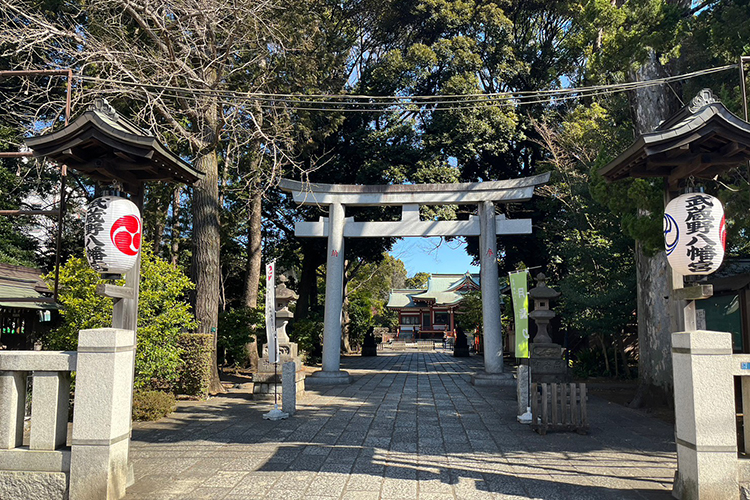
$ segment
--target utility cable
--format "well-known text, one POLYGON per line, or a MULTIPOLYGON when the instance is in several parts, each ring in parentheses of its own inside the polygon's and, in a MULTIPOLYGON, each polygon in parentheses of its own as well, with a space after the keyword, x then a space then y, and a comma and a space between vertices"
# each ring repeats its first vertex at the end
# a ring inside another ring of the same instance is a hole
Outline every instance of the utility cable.
POLYGON ((332 112, 381 112, 396 108, 411 110, 427 107, 442 111, 477 109, 498 106, 521 106, 552 103, 587 97, 595 97, 629 91, 691 79, 737 68, 739 64, 731 64, 658 79, 582 87, 575 87, 534 91, 524 91, 463 94, 388 96, 346 94, 288 94, 232 91, 217 89, 196 89, 184 87, 124 81, 81 75, 73 76, 80 81, 108 85, 117 90, 136 88, 147 92, 158 90, 161 95, 196 100, 202 97, 219 99, 221 103, 240 108, 239 102, 255 103, 263 109, 332 112))

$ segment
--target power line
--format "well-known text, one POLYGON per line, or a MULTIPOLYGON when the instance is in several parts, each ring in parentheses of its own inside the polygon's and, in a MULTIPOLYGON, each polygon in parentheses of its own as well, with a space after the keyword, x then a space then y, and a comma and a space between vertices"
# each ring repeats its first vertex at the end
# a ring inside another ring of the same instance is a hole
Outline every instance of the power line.
POLYGON ((237 107, 243 102, 254 103, 263 109, 334 112, 382 112, 397 108, 412 112, 418 108, 429 107, 443 111, 477 109, 495 106, 520 106, 550 103, 585 97, 595 97, 629 91, 686 80, 738 68, 736 63, 653 80, 602 85, 533 91, 523 91, 502 93, 387 96, 344 94, 289 94, 254 92, 243 92, 214 89, 201 89, 116 80, 79 75, 74 78, 83 81, 107 85, 119 90, 131 88, 158 92, 163 95, 197 100, 201 96, 217 98, 224 104, 237 107))

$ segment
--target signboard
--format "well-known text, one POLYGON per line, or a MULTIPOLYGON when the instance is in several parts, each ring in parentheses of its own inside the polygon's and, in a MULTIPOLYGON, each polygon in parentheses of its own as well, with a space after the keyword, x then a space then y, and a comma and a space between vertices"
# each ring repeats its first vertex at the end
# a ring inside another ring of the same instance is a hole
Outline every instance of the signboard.
POLYGON ((509 278, 512 295, 513 308, 514 308, 515 335, 516 341, 515 354, 517 358, 529 358, 529 331, 528 308, 528 294, 527 289, 528 275, 528 271, 524 270, 519 272, 510 273, 509 278))
POLYGON ((270 363, 279 363, 279 348, 276 328, 275 315, 275 261, 266 265, 266 303, 265 307, 266 325, 268 352, 268 358, 270 363))

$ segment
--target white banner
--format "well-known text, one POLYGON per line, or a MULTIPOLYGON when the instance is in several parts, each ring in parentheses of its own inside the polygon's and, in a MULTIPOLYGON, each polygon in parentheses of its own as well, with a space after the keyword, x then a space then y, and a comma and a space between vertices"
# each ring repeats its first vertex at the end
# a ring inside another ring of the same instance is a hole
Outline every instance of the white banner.
POLYGON ((279 350, 275 318, 275 260, 266 265, 266 308, 265 306, 267 340, 269 363, 279 363, 279 350))

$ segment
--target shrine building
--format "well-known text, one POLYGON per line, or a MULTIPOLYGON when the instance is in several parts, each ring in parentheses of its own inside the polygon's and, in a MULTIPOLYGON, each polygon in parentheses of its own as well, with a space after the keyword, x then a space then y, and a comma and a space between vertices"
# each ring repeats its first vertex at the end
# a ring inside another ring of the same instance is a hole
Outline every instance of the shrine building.
POLYGON ((432 274, 428 279, 426 289, 395 289, 391 291, 386 307, 399 312, 399 338, 427 339, 436 338, 442 339, 446 333, 450 336, 455 335, 455 316, 464 294, 470 291, 480 291, 480 274, 467 274, 432 274))

